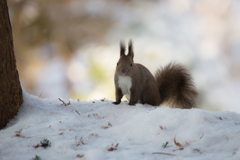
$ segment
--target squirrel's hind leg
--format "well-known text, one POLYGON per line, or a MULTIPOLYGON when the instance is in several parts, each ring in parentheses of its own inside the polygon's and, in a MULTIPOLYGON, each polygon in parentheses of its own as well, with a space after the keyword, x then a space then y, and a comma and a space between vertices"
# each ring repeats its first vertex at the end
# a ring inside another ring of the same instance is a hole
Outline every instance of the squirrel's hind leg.
POLYGON ((160 94, 156 88, 146 87, 143 92, 141 98, 141 103, 144 104, 148 104, 154 106, 159 106, 161 102, 161 99, 160 94))

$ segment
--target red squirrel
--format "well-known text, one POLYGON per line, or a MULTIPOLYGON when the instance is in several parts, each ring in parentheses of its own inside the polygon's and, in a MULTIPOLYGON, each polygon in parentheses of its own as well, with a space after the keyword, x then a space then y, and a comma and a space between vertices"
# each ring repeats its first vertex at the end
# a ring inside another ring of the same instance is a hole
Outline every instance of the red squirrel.
POLYGON ((114 79, 115 83, 115 91, 116 101, 112 104, 120 104, 122 98, 124 94, 128 100, 130 105, 134 105, 137 103, 147 104, 155 106, 159 106, 160 104, 167 103, 168 107, 175 108, 189 109, 195 107, 196 107, 196 101, 198 93, 193 83, 192 77, 184 67, 180 65, 171 62, 166 66, 157 70, 154 77, 149 70, 144 66, 142 64, 134 63, 134 57, 133 44, 131 39, 128 45, 128 53, 126 56, 125 53, 126 47, 123 41, 120 42, 120 57, 117 63, 114 79))

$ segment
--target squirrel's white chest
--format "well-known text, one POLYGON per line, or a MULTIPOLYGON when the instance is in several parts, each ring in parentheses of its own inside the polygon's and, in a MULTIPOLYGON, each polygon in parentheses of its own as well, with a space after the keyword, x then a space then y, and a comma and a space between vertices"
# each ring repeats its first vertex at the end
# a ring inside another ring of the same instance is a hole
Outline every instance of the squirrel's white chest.
POLYGON ((118 85, 121 89, 122 90, 122 94, 125 95, 128 100, 130 100, 130 94, 131 96, 130 89, 132 86, 132 80, 130 76, 119 76, 118 79, 118 85))

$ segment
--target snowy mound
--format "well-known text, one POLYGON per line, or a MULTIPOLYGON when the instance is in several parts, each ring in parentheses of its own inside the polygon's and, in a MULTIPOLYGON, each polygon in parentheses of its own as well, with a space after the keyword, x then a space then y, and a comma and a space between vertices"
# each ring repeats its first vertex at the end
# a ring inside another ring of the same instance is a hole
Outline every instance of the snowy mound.
POLYGON ((198 159, 201 160, 240 159, 240 114, 229 112, 211 112, 198 109, 183 110, 181 109, 173 109, 166 107, 154 107, 147 105, 128 106, 126 102, 123 102, 119 105, 113 105, 111 100, 96 100, 89 102, 74 100, 62 102, 57 99, 41 99, 24 93, 24 102, 17 116, 6 129, 0 130, 0 159, 17 160, 28 160, 39 156, 42 160, 63 159, 75 159, 98 160, 114 159, 125 160, 153 159, 192 160, 198 159), (41 143, 45 138, 52 144, 46 148, 41 147, 41 143))

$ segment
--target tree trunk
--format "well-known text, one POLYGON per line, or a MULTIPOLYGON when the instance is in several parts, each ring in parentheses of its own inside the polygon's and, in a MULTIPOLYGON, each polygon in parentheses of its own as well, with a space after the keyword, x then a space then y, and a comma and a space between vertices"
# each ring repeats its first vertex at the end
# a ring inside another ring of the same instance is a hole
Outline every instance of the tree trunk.
POLYGON ((7 2, 6 0, 0 0, 0 129, 3 129, 12 118, 17 114, 18 110, 21 105, 23 101, 21 85, 20 84, 18 72, 16 68, 16 63, 13 46, 12 30, 9 17, 7 2))

